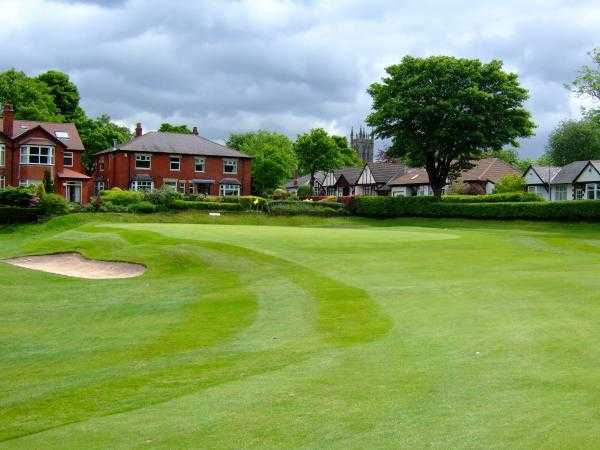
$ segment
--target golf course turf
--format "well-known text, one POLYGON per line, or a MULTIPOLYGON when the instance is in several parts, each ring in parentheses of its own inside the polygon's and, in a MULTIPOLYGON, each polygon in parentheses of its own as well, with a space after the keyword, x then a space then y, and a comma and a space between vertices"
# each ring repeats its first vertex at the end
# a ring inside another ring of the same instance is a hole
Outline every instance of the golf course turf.
POLYGON ((600 229, 599 225, 418 219, 379 220, 336 218, 236 216, 210 217, 193 213, 176 215, 80 214, 56 218, 44 224, 0 228, 0 258, 76 251, 86 258, 144 264, 147 272, 136 278, 95 280, 63 276, 0 263, 0 448, 343 448, 597 448, 600 437, 600 229))

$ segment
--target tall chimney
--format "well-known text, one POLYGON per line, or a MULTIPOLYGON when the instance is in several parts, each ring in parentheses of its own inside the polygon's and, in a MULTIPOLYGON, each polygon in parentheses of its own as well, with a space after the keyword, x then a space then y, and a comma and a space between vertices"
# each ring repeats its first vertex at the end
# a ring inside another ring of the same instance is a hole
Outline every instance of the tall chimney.
POLYGON ((136 137, 138 137, 142 136, 143 132, 141 123, 138 122, 136 125, 135 134, 136 137))
POLYGON ((11 139, 13 135, 14 117, 14 111, 12 105, 8 103, 4 105, 3 112, 3 133, 11 139))
POLYGON ((195 126, 194 125, 192 132, 192 134, 196 135, 200 134, 198 132, 198 128, 195 126))

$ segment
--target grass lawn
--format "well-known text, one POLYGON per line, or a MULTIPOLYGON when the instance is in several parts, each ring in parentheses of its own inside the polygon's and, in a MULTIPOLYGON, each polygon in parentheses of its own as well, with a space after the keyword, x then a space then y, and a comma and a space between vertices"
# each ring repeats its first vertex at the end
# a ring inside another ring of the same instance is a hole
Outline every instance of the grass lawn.
POLYGON ((143 276, 129 279, 82 280, 0 264, 0 448, 292 448, 597 448, 600 437, 600 234, 598 225, 411 219, 380 221, 345 218, 227 216, 216 218, 191 213, 175 215, 71 215, 42 224, 0 228, 0 257, 76 250, 91 258, 140 262, 149 268, 143 276))

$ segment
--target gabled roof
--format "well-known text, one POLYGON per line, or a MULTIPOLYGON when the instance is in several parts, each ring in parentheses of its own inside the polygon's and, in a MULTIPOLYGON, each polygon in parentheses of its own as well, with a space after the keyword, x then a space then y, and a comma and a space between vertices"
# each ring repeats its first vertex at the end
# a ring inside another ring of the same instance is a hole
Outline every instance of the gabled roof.
POLYGON ((70 179, 79 179, 86 180, 91 178, 91 177, 68 168, 62 168, 64 169, 57 174, 59 178, 70 179))
POLYGON ((116 151, 153 153, 183 154, 187 154, 203 156, 216 156, 240 158, 252 158, 248 155, 195 134, 186 134, 162 132, 148 132, 124 144, 117 145, 116 149, 111 148, 101 151, 95 154, 110 153, 116 151))
POLYGON ((369 162, 367 164, 376 183, 386 183, 392 178, 401 174, 405 172, 407 168, 404 164, 398 163, 376 162, 369 162))
POLYGON ((485 158, 472 162, 476 165, 461 174, 460 179, 465 182, 482 181, 488 181, 496 183, 505 176, 510 175, 522 175, 519 171, 504 161, 498 158, 493 157, 491 158, 485 158))
POLYGON ((556 176, 551 180, 551 184, 569 184, 573 183, 590 161, 576 161, 562 167, 556 176))
MULTIPOLYGON (((64 145, 69 150, 84 150, 84 147, 76 127, 73 123, 64 123, 44 122, 15 119, 13 123, 13 135, 8 137, 12 139, 16 139, 34 128, 39 126, 41 128, 64 145), (59 137, 63 135, 59 132, 63 132, 67 133, 68 137, 59 137)), ((0 117, 0 129, 3 129, 3 119, 0 117)))
POLYGON ((359 178, 361 173, 362 173, 363 167, 348 167, 346 168, 338 169, 336 176, 339 180, 340 175, 345 178, 349 185, 355 185, 359 178))
POLYGON ((532 169, 541 180, 545 183, 551 182, 561 170, 563 168, 556 166, 552 166, 532 165, 526 170, 532 169))
MULTIPOLYGON (((305 175, 289 180, 286 184, 286 188, 293 188, 305 185, 309 185, 310 181, 310 174, 305 175)), ((317 171, 315 174, 315 181, 320 184, 322 184, 324 180, 327 175, 327 173, 323 171, 317 171)))
POLYGON ((425 184, 429 184, 429 178, 425 168, 410 168, 403 174, 393 178, 387 183, 390 186, 415 185, 425 184))

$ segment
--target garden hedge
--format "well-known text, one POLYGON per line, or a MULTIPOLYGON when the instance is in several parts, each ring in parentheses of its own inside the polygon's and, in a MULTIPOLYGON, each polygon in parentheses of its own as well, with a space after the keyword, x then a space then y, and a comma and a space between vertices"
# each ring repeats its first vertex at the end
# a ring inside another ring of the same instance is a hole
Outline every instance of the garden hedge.
POLYGON ((10 206, 0 206, 0 223, 7 224, 33 222, 37 221, 39 216, 41 215, 41 211, 37 208, 14 207, 10 206))
POLYGON ((245 208, 239 203, 206 202, 193 201, 181 200, 175 200, 171 206, 173 209, 184 210, 192 209, 197 210, 229 211, 240 211, 245 208))
POLYGON ((491 194, 481 195, 451 195, 445 196, 441 199, 446 202, 457 203, 481 203, 504 202, 540 202, 545 201, 543 198, 533 193, 527 192, 512 192, 510 193, 491 194))
POLYGON ((526 202, 456 203, 438 200, 432 197, 355 197, 350 204, 350 212, 354 215, 379 218, 410 217, 464 218, 483 219, 513 219, 536 220, 574 221, 600 221, 600 201, 591 201, 587 200, 577 201, 543 202, 526 202))

